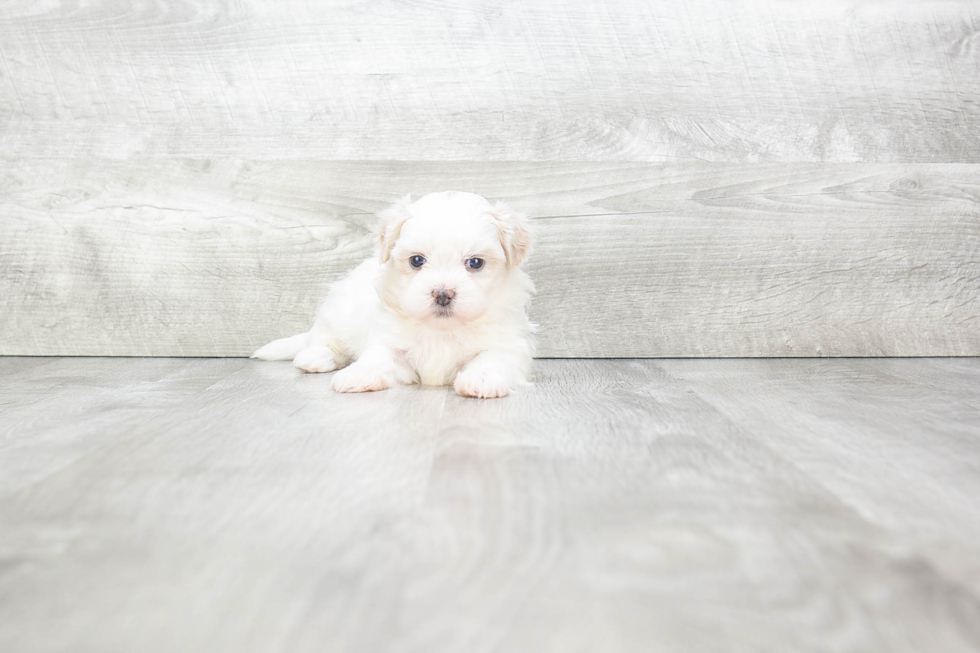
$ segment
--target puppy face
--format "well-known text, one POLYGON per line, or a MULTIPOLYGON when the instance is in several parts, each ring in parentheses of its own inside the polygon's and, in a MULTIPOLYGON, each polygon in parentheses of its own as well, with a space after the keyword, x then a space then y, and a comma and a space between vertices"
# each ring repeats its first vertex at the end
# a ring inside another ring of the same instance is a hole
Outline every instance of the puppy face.
POLYGON ((471 322, 486 315, 498 302, 500 293, 506 288, 505 279, 511 271, 522 264, 530 250, 530 237, 524 217, 474 194, 451 191, 427 195, 412 204, 407 197, 380 215, 379 238, 379 258, 387 266, 378 289, 380 298, 398 314, 443 328, 471 322))

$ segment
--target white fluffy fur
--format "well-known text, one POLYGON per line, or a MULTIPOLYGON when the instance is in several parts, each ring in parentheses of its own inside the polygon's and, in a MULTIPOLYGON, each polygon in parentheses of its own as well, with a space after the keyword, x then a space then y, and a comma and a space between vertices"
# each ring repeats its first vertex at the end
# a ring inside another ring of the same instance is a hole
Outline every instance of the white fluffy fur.
POLYGON ((361 392, 387 389, 395 383, 454 386, 459 395, 484 398, 502 397, 530 380, 534 325, 528 320, 527 307, 534 287, 520 267, 530 251, 531 237, 523 216, 474 194, 451 191, 426 195, 414 203, 407 196, 379 215, 379 244, 376 253, 331 287, 310 332, 271 342, 254 353, 252 357, 267 360, 293 360, 297 368, 309 373, 338 371, 331 382, 337 392, 361 392), (448 307, 439 307, 433 293, 443 289, 456 293, 448 307), (465 263, 472 258, 484 259, 483 269, 471 270, 465 263), (425 264, 417 270, 409 262, 416 254, 425 257, 425 264))

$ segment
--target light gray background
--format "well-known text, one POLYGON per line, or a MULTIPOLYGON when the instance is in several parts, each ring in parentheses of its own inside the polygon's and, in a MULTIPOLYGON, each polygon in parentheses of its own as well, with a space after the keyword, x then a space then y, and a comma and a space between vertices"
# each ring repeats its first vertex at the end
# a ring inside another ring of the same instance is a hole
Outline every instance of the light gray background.
POLYGON ((0 4, 0 354, 240 356, 272 338, 307 329, 325 285, 370 251, 372 214, 401 193, 460 188, 507 201, 533 216, 539 245, 529 267, 540 291, 532 313, 542 325, 541 356, 664 356, 979 355, 980 339, 980 30, 977 4, 969 2, 601 2, 563 0, 488 2, 38 2, 25 0, 0 4))

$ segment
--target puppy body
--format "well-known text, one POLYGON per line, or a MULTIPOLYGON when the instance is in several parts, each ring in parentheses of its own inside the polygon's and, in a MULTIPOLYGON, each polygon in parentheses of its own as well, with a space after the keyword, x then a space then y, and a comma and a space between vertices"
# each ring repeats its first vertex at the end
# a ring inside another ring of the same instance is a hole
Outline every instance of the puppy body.
POLYGON ((527 306, 535 288, 525 273, 519 269, 530 250, 530 236, 522 216, 471 193, 450 192, 429 194, 412 204, 407 197, 380 215, 378 252, 331 286, 311 332, 275 341, 258 350, 252 357, 270 360, 292 359, 297 367, 306 372, 327 372, 339 369, 331 383, 338 392, 356 392, 386 389, 394 384, 453 385, 460 395, 477 397, 499 397, 528 382, 533 354, 533 325, 527 317, 527 306))

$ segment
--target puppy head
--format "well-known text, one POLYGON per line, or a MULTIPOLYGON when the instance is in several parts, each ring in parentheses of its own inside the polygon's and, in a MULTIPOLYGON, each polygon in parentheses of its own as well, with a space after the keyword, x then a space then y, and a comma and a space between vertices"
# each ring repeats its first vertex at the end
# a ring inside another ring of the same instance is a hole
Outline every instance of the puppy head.
POLYGON ((525 217, 500 204, 492 205, 483 197, 469 193, 451 191, 429 194, 414 202, 407 195, 379 215, 379 260, 387 266, 379 284, 379 295, 385 303, 399 314, 443 327, 470 322, 483 316, 495 306, 510 286, 505 282, 512 271, 522 264, 530 252, 531 240, 525 217))

